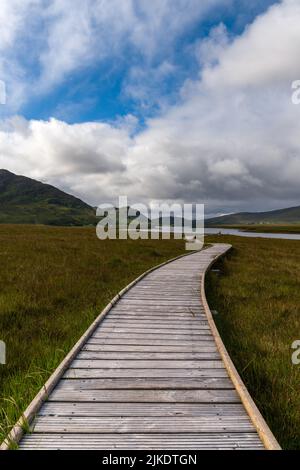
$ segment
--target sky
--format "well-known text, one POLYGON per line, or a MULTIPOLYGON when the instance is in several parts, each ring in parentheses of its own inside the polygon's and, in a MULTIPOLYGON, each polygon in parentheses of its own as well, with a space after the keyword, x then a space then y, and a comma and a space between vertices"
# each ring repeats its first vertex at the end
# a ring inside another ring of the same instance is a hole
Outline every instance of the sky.
POLYGON ((205 203, 207 216, 247 210, 261 211, 299 205, 300 161, 300 106, 292 102, 292 83, 300 78, 300 0, 150 0, 15 0, 1 0, 0 15, 0 111, 0 167, 52 184, 94 205, 116 202, 119 195, 126 195, 131 203, 175 202, 205 203), (4 86, 7 97, 3 101, 4 86))

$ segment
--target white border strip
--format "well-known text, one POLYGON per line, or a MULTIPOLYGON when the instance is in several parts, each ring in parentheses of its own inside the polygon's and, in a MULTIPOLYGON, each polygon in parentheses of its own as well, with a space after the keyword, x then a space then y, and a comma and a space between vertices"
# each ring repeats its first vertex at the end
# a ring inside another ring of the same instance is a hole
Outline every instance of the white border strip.
POLYGON ((205 278, 207 273, 215 262, 228 253, 228 251, 232 249, 232 245, 224 245, 224 252, 217 255, 211 262, 203 274, 201 284, 201 298, 205 311, 209 325, 221 356, 228 373, 252 422, 255 427, 262 442, 267 450, 281 450, 280 446, 270 429, 250 395, 246 387, 236 369, 226 349, 215 324, 211 311, 207 302, 205 291, 205 278))

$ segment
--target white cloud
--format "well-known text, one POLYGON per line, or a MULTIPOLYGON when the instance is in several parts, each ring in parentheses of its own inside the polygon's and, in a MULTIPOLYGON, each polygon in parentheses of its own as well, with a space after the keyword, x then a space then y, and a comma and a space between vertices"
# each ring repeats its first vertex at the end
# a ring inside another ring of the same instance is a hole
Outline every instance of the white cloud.
POLYGON ((0 133, 1 163, 4 168, 12 169, 18 173, 55 183, 55 182, 67 187, 70 180, 73 187, 76 181, 88 181, 92 174, 95 182, 98 178, 100 183, 111 173, 118 173, 126 171, 123 161, 130 143, 127 125, 115 127, 100 123, 89 123, 69 125, 63 122, 52 119, 48 121, 27 121, 21 118, 14 118, 3 123, 0 133))
MULTIPOLYGON (((138 55, 144 69, 153 68, 153 60, 159 69, 166 61, 166 56, 173 53, 176 40, 185 30, 203 18, 214 7, 232 0, 179 0, 175 2, 171 0, 100 0, 1 0, 0 17, 1 28, 0 33, 0 49, 2 56, 0 63, 0 78, 8 83, 9 97, 8 104, 9 108, 16 111, 33 96, 49 92, 56 86, 64 82, 73 72, 109 59, 113 65, 125 54, 138 55)), ((136 84, 136 76, 132 82, 136 84)))
MULTIPOLYGON (((94 203, 113 200, 118 194, 126 194, 134 200, 155 200, 162 199, 207 202, 209 212, 256 208, 263 209, 280 207, 299 202, 300 162, 300 106, 293 105, 291 99, 291 82, 300 78, 299 58, 300 54, 300 4, 293 0, 286 0, 259 17, 238 39, 228 38, 223 25, 213 31, 209 40, 197 45, 200 63, 205 64, 205 69, 200 71, 198 80, 188 82, 183 88, 180 102, 168 109, 159 117, 147 121, 145 129, 132 136, 136 123, 133 117, 112 124, 90 123, 71 125, 55 120, 45 122, 17 120, 3 123, 0 135, 0 166, 56 183, 94 203)), ((153 18, 154 23, 149 30, 156 33, 157 24, 153 18)), ((170 28, 177 31, 176 23, 170 28)), ((140 37, 136 31, 132 38, 140 37)), ((151 55, 152 45, 147 53, 151 55)))
POLYGON ((225 25, 222 23, 211 30, 209 36, 206 38, 199 40, 196 45, 196 55, 198 59, 200 65, 204 67, 208 67, 214 65, 215 63, 224 51, 228 46, 229 42, 229 37, 227 29, 225 25))
POLYGON ((215 86, 220 83, 227 86, 255 86, 272 85, 272 83, 290 79, 299 74, 299 54, 300 32, 299 24, 300 12, 300 0, 283 0, 281 4, 270 7, 269 11, 257 18, 253 24, 246 29, 245 33, 221 54, 219 58, 219 64, 214 68, 208 69, 203 75, 204 82, 209 86, 215 86))
POLYGON ((17 36, 22 32, 24 28, 24 24, 33 11, 33 7, 38 4, 38 0, 1 0, 0 17, 0 22, 1 26, 0 33, 0 50, 4 51, 6 48, 11 47, 14 43, 17 36))

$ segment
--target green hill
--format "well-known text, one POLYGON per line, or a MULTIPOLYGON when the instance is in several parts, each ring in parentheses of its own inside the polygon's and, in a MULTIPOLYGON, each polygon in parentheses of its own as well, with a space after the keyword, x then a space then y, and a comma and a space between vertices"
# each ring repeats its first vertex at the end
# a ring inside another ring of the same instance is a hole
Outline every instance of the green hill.
POLYGON ((95 214, 95 210, 90 206, 79 199, 60 190, 50 185, 22 176, 16 175, 6 170, 0 170, 0 223, 41 224, 63 226, 72 226, 95 225, 97 221, 95 214))
POLYGON ((246 225, 269 224, 273 225, 284 224, 300 224, 300 206, 290 208, 277 210, 266 212, 258 212, 256 213, 244 212, 233 214, 207 219, 205 223, 206 226, 213 226, 246 225))

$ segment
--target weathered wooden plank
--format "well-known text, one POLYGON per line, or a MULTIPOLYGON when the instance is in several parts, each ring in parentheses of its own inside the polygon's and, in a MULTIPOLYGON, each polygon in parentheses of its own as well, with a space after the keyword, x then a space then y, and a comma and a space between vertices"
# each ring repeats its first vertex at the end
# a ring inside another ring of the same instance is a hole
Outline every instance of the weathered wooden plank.
POLYGON ((92 360, 128 360, 169 360, 173 361, 182 360, 220 360, 220 356, 218 352, 173 352, 130 352, 96 351, 88 351, 84 350, 77 355, 77 359, 92 360))
POLYGON ((206 334, 211 332, 206 326, 181 328, 180 327, 168 328, 168 324, 163 327, 152 325, 142 325, 138 326, 128 325, 127 326, 123 325, 117 326, 103 325, 103 328, 100 330, 104 333, 133 333, 141 334, 139 333, 152 334, 163 334, 167 336, 170 335, 176 335, 176 334, 192 336, 195 335, 201 335, 206 334))
POLYGON ((229 416, 197 417, 158 417, 154 420, 147 417, 62 417, 40 416, 34 423, 33 428, 36 433, 75 433, 79 432, 82 434, 102 434, 113 433, 120 434, 136 432, 137 433, 164 433, 175 434, 187 432, 190 433, 201 433, 210 432, 214 433, 227 432, 251 432, 253 429, 252 424, 247 416, 237 418, 229 416))
POLYGON ((147 345, 117 344, 99 344, 92 342, 88 342, 82 350, 83 351, 102 351, 125 352, 168 352, 166 353, 175 352, 185 353, 192 352, 216 352, 217 350, 216 346, 213 341, 212 343, 206 342, 201 342, 200 344, 174 345, 147 345))
POLYGON ((133 328, 127 327, 129 328, 121 327, 107 327, 103 326, 98 332, 96 332, 94 336, 103 335, 110 333, 118 334, 119 337, 123 334, 132 334, 136 335, 141 334, 147 335, 154 334, 163 336, 167 336, 167 337, 171 335, 176 336, 176 335, 181 336, 190 337, 188 336, 206 335, 210 335, 210 330, 206 328, 192 328, 188 330, 179 329, 171 328, 170 329, 164 328, 133 328))
MULTIPOLYGON (((187 297, 192 296, 197 297, 198 301, 201 292, 200 287, 198 289, 183 287, 168 287, 164 285, 164 295, 169 296, 173 296, 171 295, 178 296, 187 297)), ((138 286, 138 285, 134 287, 123 296, 124 299, 141 294, 150 295, 154 293, 157 295, 161 294, 161 285, 156 287, 150 287, 147 283, 143 286, 138 286)))
POLYGON ((190 311, 175 313, 171 311, 162 312, 158 311, 148 311, 144 310, 138 312, 129 310, 131 311, 118 311, 114 312, 114 315, 108 315, 108 319, 116 321, 124 319, 131 321, 138 320, 159 320, 164 322, 171 321, 181 322, 184 321, 208 321, 203 313, 192 312, 190 311))
POLYGON ((117 403, 115 402, 111 404, 107 403, 64 402, 46 402, 40 410, 39 415, 46 416, 127 416, 146 416, 150 417, 165 416, 217 416, 245 417, 245 412, 244 407, 240 404, 219 404, 207 403, 203 404, 199 403, 165 403, 162 407, 160 403, 117 403))
POLYGON ((149 333, 144 331, 142 332, 129 333, 123 332, 109 332, 98 330, 91 338, 98 339, 103 339, 103 340, 111 338, 120 340, 133 339, 136 341, 136 344, 140 344, 143 340, 159 340, 163 344, 167 342, 175 342, 191 340, 196 341, 203 341, 206 339, 211 340, 213 337, 210 331, 199 332, 190 334, 164 333, 149 333))
POLYGON ((195 377, 228 377, 227 371, 223 368, 215 369, 217 368, 208 368, 182 369, 178 368, 172 369, 155 369, 151 368, 143 369, 126 369, 94 368, 70 368, 65 372, 64 377, 69 378, 120 378, 129 377, 133 378, 137 377, 156 378, 171 378, 178 377, 176 378, 195 377))
POLYGON ((110 379, 106 378, 94 379, 62 379, 56 389, 86 390, 85 389, 93 390, 104 389, 146 389, 150 390, 167 389, 234 389, 233 384, 229 378, 186 378, 160 378, 129 378, 125 379, 120 378, 110 379))
POLYGON ((162 322, 168 322, 173 321, 177 322, 188 321, 206 321, 205 315, 198 314, 194 314, 190 312, 183 313, 179 314, 155 313, 149 313, 145 312, 135 313, 136 312, 127 313, 121 312, 123 313, 114 312, 114 315, 108 315, 107 318, 111 320, 116 322, 120 320, 132 321, 137 320, 158 320, 162 322))
MULTIPOLYGON (((197 295, 185 295, 177 293, 172 294, 168 294, 164 293, 163 298, 164 301, 171 301, 184 303, 182 301, 189 303, 190 301, 194 302, 198 304, 199 303, 199 299, 197 295)), ((124 302, 125 301, 129 300, 148 301, 152 301, 156 303, 158 295, 160 295, 158 293, 154 294, 148 294, 140 293, 138 294, 127 295, 123 297, 124 302)))
POLYGON ((197 298, 199 301, 200 289, 200 285, 201 279, 192 279, 188 280, 186 284, 181 285, 182 277, 177 280, 171 279, 167 283, 165 278, 165 280, 157 280, 156 284, 145 284, 144 287, 146 288, 139 288, 131 292, 127 292, 123 297, 122 295, 122 300, 128 298, 129 296, 138 294, 144 292, 150 294, 153 292, 157 292, 160 288, 160 295, 162 292, 162 288, 164 293, 177 296, 182 293, 185 298, 189 294, 194 297, 198 296, 197 298), (191 285, 195 285, 197 282, 197 289, 191 288, 191 285))
POLYGON ((20 445, 20 449, 59 449, 120 450, 140 449, 149 450, 153 449, 164 450, 196 450, 209 449, 214 450, 259 449, 263 449, 263 445, 255 432, 250 433, 205 433, 193 434, 187 433, 171 434, 123 434, 121 440, 119 435, 113 434, 97 435, 81 434, 83 433, 65 435, 63 434, 52 434, 48 433, 42 434, 35 433, 26 435, 20 445))
POLYGON ((200 347, 205 344, 210 345, 215 344, 213 340, 212 336, 203 336, 194 338, 187 341, 183 339, 175 339, 172 337, 159 339, 158 340, 156 336, 155 339, 151 338, 139 337, 134 336, 133 338, 121 337, 114 335, 106 335, 108 336, 98 337, 94 336, 89 339, 88 344, 104 344, 116 345, 114 344, 129 345, 144 346, 148 345, 159 346, 190 346, 193 348, 200 347))
MULTIPOLYGON (((183 292, 178 288, 174 288, 174 290, 171 290, 163 286, 163 300, 180 300, 189 301, 191 300, 199 303, 200 292, 196 292, 192 291, 188 292, 186 288, 183 292)), ((135 292, 129 293, 122 298, 122 300, 141 300, 145 299, 150 300, 157 300, 158 297, 162 295, 162 286, 154 290, 155 289, 142 289, 135 292)))
POLYGON ((153 307, 149 308, 146 305, 142 308, 118 307, 114 312, 110 314, 110 318, 114 317, 115 318, 126 315, 129 319, 133 316, 149 316, 153 317, 158 316, 162 318, 168 319, 170 317, 175 320, 179 320, 179 321, 183 318, 181 317, 195 319, 199 318, 200 321, 202 318, 206 319, 205 314, 202 310, 191 307, 181 308, 180 309, 166 308, 153 307))
MULTIPOLYGON (((183 289, 196 292, 200 289, 200 285, 199 281, 201 280, 201 274, 199 277, 195 276, 192 278, 187 278, 186 274, 180 276, 180 278, 169 280, 166 274, 164 275, 163 284, 167 291, 167 289, 175 290, 177 288, 182 290, 183 289)), ((162 283, 162 279, 151 279, 149 275, 148 277, 142 280, 134 287, 139 289, 152 287, 157 289, 157 288, 161 287, 162 283)), ((199 266, 194 269, 201 269, 201 265, 197 265, 199 266)), ((192 271, 192 265, 190 269, 192 271)))
POLYGON ((183 320, 200 321, 207 321, 205 313, 200 310, 189 309, 178 311, 173 311, 172 309, 158 310, 143 309, 139 310, 131 309, 118 309, 114 311, 107 315, 107 319, 116 320, 123 318, 125 318, 130 321, 134 320, 136 318, 143 320, 143 317, 148 317, 162 320, 166 321, 170 320, 179 322, 183 320))
MULTIPOLYGON (((163 298, 161 299, 165 302, 167 301, 174 302, 180 302, 183 304, 187 303, 187 304, 191 301, 199 306, 199 293, 196 294, 192 293, 184 295, 179 292, 170 293, 164 289, 163 298)), ((122 303, 125 304, 129 301, 141 301, 147 300, 145 301, 153 303, 157 305, 157 298, 162 295, 162 292, 148 292, 150 291, 142 292, 137 293, 122 297, 122 303)), ((121 306, 121 300, 120 303, 121 306)))
POLYGON ((191 300, 185 301, 180 299, 178 300, 175 299, 171 300, 146 300, 148 299, 138 300, 137 300, 124 299, 120 300, 120 306, 123 305, 134 306, 138 305, 145 306, 153 306, 151 305, 158 307, 162 306, 166 306, 171 309, 173 305, 179 307, 181 306, 185 308, 188 307, 198 306, 200 301, 196 300, 191 300))
POLYGON ((179 313, 188 311, 192 309, 192 310, 196 312, 200 312, 204 313, 204 309, 201 304, 190 306, 186 304, 182 305, 174 305, 170 306, 169 304, 165 305, 160 305, 159 303, 151 305, 136 305, 132 306, 125 303, 121 303, 120 300, 113 308, 111 312, 118 311, 132 311, 136 312, 143 311, 144 309, 155 312, 156 311, 166 312, 169 311, 176 313, 177 312, 179 313))
POLYGON ((166 402, 187 403, 240 403, 239 398, 235 390, 83 390, 65 390, 55 389, 49 398, 49 401, 59 401, 110 402, 157 402, 162 403, 166 402))
POLYGON ((75 359, 71 364, 70 368, 86 368, 84 369, 93 368, 118 368, 116 369, 124 368, 128 369, 129 368, 135 369, 144 368, 154 368, 173 369, 179 368, 181 369, 186 368, 197 369, 212 368, 216 369, 219 368, 223 369, 223 364, 221 360, 217 361, 203 360, 196 360, 192 361, 182 360, 122 360, 100 360, 96 359, 90 360, 79 359, 75 359))
POLYGON ((135 318, 131 320, 122 318, 118 319, 113 319, 107 318, 102 324, 103 327, 114 327, 121 328, 125 327, 136 328, 136 327, 141 328, 141 327, 146 328, 152 327, 164 329, 164 328, 175 329, 173 328, 182 330, 186 329, 190 330, 191 329, 197 329, 197 327, 200 329, 209 329, 209 326, 205 320, 201 320, 193 318, 184 319, 177 321, 173 319, 166 319, 168 320, 153 318, 145 319, 139 318, 135 318))
POLYGON ((123 329, 127 330, 128 329, 134 333, 137 330, 142 330, 146 332, 153 329, 163 331, 161 332, 165 333, 170 330, 172 333, 189 334, 195 332, 197 333, 204 330, 210 332, 209 326, 203 322, 202 323, 196 320, 190 321, 192 322, 185 321, 174 323, 172 321, 168 322, 159 322, 154 319, 147 322, 137 319, 132 322, 128 321, 122 321, 116 322, 108 321, 103 324, 103 330, 107 331, 108 330, 123 329))
POLYGON ((133 306, 135 307, 122 305, 117 304, 117 305, 112 312, 117 313, 123 313, 131 314, 144 313, 149 314, 149 313, 153 314, 157 313, 162 314, 176 315, 185 314, 204 315, 204 310, 199 307, 193 306, 194 307, 186 306, 181 306, 179 307, 175 306, 169 307, 171 306, 154 306, 156 305, 148 306, 147 305, 141 306, 133 306))

